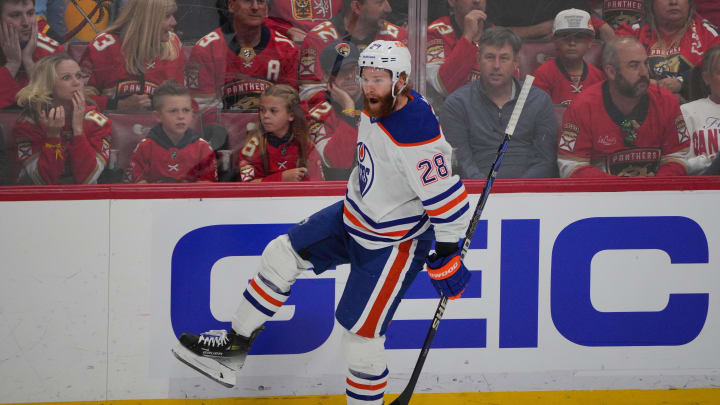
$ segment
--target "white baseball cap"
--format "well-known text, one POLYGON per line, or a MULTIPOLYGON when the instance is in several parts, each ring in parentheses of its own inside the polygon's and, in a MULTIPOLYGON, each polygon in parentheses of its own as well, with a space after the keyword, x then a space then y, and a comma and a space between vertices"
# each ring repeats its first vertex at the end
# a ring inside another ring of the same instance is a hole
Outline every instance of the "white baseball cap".
POLYGON ((595 33, 590 15, 587 11, 572 8, 559 12, 555 18, 553 28, 553 35, 554 35, 560 32, 586 32, 594 35, 595 33))

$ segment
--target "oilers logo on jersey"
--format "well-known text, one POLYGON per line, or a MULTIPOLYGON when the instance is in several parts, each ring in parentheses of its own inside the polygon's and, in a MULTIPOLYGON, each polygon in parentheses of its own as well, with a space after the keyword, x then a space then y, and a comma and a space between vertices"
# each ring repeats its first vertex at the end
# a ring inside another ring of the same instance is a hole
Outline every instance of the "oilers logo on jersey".
POLYGON ((359 142, 357 147, 358 165, 358 177, 361 196, 365 196, 372 186, 375 170, 373 158, 367 146, 363 142, 359 142))

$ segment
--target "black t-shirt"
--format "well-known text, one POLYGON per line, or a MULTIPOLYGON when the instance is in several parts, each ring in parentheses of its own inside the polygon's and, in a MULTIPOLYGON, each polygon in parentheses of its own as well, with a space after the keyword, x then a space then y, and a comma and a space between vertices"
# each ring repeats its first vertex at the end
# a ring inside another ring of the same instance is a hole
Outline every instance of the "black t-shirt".
POLYGON ((566 9, 575 8, 590 11, 589 0, 488 0, 486 8, 488 15, 496 25, 510 27, 535 25, 548 20, 554 20, 555 16, 561 11, 566 9))

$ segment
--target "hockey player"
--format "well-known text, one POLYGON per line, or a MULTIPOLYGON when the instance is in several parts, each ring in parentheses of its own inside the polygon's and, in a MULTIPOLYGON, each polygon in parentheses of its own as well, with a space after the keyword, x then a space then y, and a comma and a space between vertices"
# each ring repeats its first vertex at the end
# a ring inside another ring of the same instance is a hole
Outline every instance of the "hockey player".
POLYGON ((557 57, 551 59, 536 69, 534 85, 548 93, 551 97, 554 104, 570 104, 575 97, 585 88, 605 80, 605 74, 595 66, 584 61, 583 57, 590 47, 595 34, 590 15, 585 11, 577 9, 569 9, 559 12, 554 21, 553 40, 557 53, 557 57))
POLYGON ((383 19, 393 11, 387 0, 343 0, 343 12, 337 15, 328 21, 319 24, 312 28, 303 43, 300 52, 298 75, 300 86, 300 95, 302 100, 309 100, 315 93, 327 89, 322 81, 322 72, 319 57, 326 44, 333 41, 341 40, 354 43, 361 52, 373 40, 407 41, 407 33, 405 29, 383 19))
POLYGON ((258 118, 258 130, 252 131, 246 144, 239 152, 239 172, 238 181, 260 181, 264 182, 283 181, 322 180, 321 159, 310 137, 306 119, 296 90, 289 85, 272 85, 260 96, 258 118))
POLYGON ((0 0, 0 108, 5 108, 14 105, 16 100, 16 94, 28 83, 29 75, 37 61, 54 53, 64 52, 63 46, 38 31, 38 21, 35 15, 35 2, 31 0, 0 0))
POLYGON ((452 14, 435 20, 428 26, 427 37, 427 80, 434 90, 443 97, 459 88, 464 84, 479 78, 478 55, 478 43, 482 35, 483 30, 490 27, 485 10, 486 0, 448 0, 449 5, 452 10, 452 14))
POLYGON ((710 95, 705 98, 681 105, 680 107, 688 129, 688 133, 691 137, 690 156, 688 160, 688 173, 692 175, 701 174, 717 157, 719 149, 720 127, 720 44, 708 49, 705 53, 700 67, 702 72, 702 79, 710 89, 710 95))
POLYGON ((94 106, 87 106, 85 101, 83 77, 79 66, 68 54, 58 53, 47 57, 36 63, 29 84, 20 91, 17 96, 18 105, 24 108, 20 118, 11 130, 14 146, 13 155, 17 158, 18 182, 24 184, 70 184, 95 183, 109 160, 110 138, 112 123, 104 116, 96 111, 94 106))
POLYGON ((229 110, 241 110, 256 109, 261 93, 275 83, 287 84, 297 89, 297 49, 292 40, 263 24, 267 11, 266 1, 250 0, 229 0, 228 9, 232 16, 231 21, 206 35, 193 46, 186 71, 186 84, 190 89, 201 109, 218 108, 229 110))
POLYGON ((689 144, 687 129, 676 97, 667 90, 650 82, 647 62, 648 58, 641 43, 633 37, 620 37, 606 44, 603 56, 603 64, 608 80, 591 87, 579 95, 568 108, 563 117, 559 139, 558 164, 561 177, 656 176, 686 176, 686 156, 689 144))
POLYGON ((138 144, 131 157, 128 173, 129 181, 138 183, 157 182, 216 182, 218 178, 215 155, 210 145, 189 127, 193 118, 192 99, 188 89, 171 79, 159 86, 153 97, 153 114, 158 122, 150 131, 147 137, 138 144))
POLYGON ((334 41, 326 45, 321 55, 321 63, 323 71, 323 81, 328 83, 328 91, 316 93, 307 103, 311 107, 308 109, 310 132, 316 146, 322 156, 326 180, 347 180, 350 174, 350 169, 353 165, 359 120, 363 102, 362 93, 357 74, 359 51, 353 43, 344 41, 334 41))
POLYGON ((384 342, 386 330, 401 299, 425 263, 433 284, 438 291, 451 298, 460 297, 471 275, 461 261, 458 242, 469 222, 471 211, 463 183, 451 171, 451 150, 430 107, 421 95, 409 89, 410 53, 403 43, 396 41, 374 41, 361 53, 360 61, 362 86, 365 102, 358 139, 357 164, 349 180, 345 199, 314 214, 268 244, 263 253, 259 271, 251 280, 233 318, 231 331, 213 331, 198 335, 184 333, 174 351, 180 360, 222 383, 234 384, 233 371, 242 367, 249 347, 263 326, 289 297, 291 285, 301 272, 311 268, 318 274, 333 266, 350 262, 350 275, 334 316, 343 328, 342 348, 347 362, 346 396, 348 404, 381 404, 388 379, 384 342), (428 255, 434 238, 436 252, 428 255))
POLYGON ((93 97, 100 110, 151 110, 151 97, 157 87, 166 80, 172 78, 179 82, 184 81, 184 55, 179 38, 172 32, 176 23, 173 15, 177 8, 174 0, 128 0, 117 19, 105 32, 98 35, 87 48, 81 60, 83 71, 88 77, 87 85, 95 89, 99 96, 93 97))

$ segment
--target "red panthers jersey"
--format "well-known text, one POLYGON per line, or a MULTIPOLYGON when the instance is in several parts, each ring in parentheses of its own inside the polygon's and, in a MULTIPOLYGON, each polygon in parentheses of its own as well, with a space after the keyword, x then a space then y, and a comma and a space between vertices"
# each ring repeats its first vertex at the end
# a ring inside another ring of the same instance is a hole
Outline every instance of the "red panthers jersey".
POLYGON ((357 115, 351 115, 340 112, 341 107, 331 101, 326 92, 319 92, 307 103, 310 107, 308 111, 310 132, 314 143, 326 166, 334 168, 350 168, 354 162, 354 155, 357 142, 360 108, 357 115))
POLYGON ((302 87, 302 99, 309 99, 316 92, 321 90, 323 73, 320 63, 320 55, 325 45, 329 42, 341 39, 353 42, 361 53, 367 45, 376 40, 383 40, 407 42, 407 34, 406 29, 382 20, 382 29, 378 30, 375 35, 371 35, 363 39, 352 38, 342 24, 344 16, 341 14, 331 20, 320 23, 311 29, 303 42, 300 52, 300 58, 298 72, 298 78, 302 87))
POLYGON ((100 97, 94 97, 99 109, 103 110, 107 107, 113 107, 107 105, 109 100, 120 98, 134 94, 145 94, 152 95, 157 87, 168 79, 173 79, 183 84, 185 59, 180 40, 176 35, 172 34, 170 39, 177 49, 177 57, 172 60, 163 60, 157 59, 144 67, 144 73, 140 75, 132 75, 127 71, 125 59, 122 53, 122 41, 117 35, 110 33, 101 33, 87 47, 81 59, 81 67, 84 73, 88 78, 87 85, 95 88, 100 92, 100 97))
POLYGON ((623 24, 627 24, 629 26, 640 23, 644 15, 644 0, 603 0, 602 13, 603 20, 609 24, 614 30, 623 24))
POLYGON ((717 29, 708 22, 696 14, 691 20, 689 25, 682 36, 678 38, 667 38, 663 40, 657 37, 648 24, 642 25, 637 24, 631 27, 627 25, 621 25, 616 32, 617 36, 627 35, 637 37, 646 48, 649 60, 651 79, 661 79, 671 77, 681 77, 688 81, 691 69, 700 64, 704 52, 710 47, 720 42, 717 29))
MULTIPOLYGON (((14 105, 16 101, 16 96, 19 91, 29 83, 29 77, 23 66, 21 66, 14 78, 5 66, 0 66, 0 109, 14 105)), ((37 62, 41 59, 54 53, 59 53, 64 52, 64 48, 59 43, 43 34, 38 33, 37 45, 33 55, 33 61, 37 62)))
POLYGON ((611 101, 607 82, 594 85, 582 92, 569 106, 563 117, 559 138, 558 163, 562 177, 592 177, 612 175, 627 176, 686 175, 685 155, 690 145, 690 138, 676 97, 667 90, 656 85, 651 85, 647 95, 634 110, 630 117, 625 117, 611 101))
POLYGON ((449 15, 436 20, 428 26, 427 37, 427 43, 426 62, 428 66, 428 80, 439 93, 448 94, 465 84, 480 77, 479 65, 477 60, 479 48, 472 43, 461 33, 449 15))
MULTIPOLYGON (((301 164, 299 143, 290 136, 272 141, 268 141, 268 136, 251 136, 244 147, 240 151, 238 155, 238 163, 239 173, 237 181, 247 182, 252 181, 282 181, 282 172, 289 169, 299 168, 301 164), (267 156, 267 171, 263 166, 262 153, 263 148, 267 156)), ((305 165, 307 173, 302 181, 322 180, 322 164, 321 159, 315 148, 311 146, 307 154, 305 165)))
POLYGON ((174 144, 163 130, 160 124, 152 128, 147 137, 138 144, 131 157, 130 166, 127 173, 128 181, 133 182, 145 181, 150 182, 191 182, 200 181, 214 182, 218 180, 215 154, 208 143, 192 130, 188 130, 178 144, 174 144))
POLYGON ((343 5, 341 0, 274 0, 269 11, 269 16, 289 23, 293 26, 300 28, 306 32, 310 30, 319 23, 330 19, 336 15, 341 11, 343 5))
POLYGON ((109 158, 112 123, 103 115, 96 111, 94 106, 87 106, 83 127, 83 134, 74 137, 70 120, 66 120, 66 124, 59 137, 53 138, 47 137, 45 130, 38 124, 22 119, 12 127, 13 149, 19 172, 17 179, 20 184, 86 184, 95 183, 107 164, 109 158))
POLYGON ((235 34, 230 25, 226 25, 211 32, 201 39, 193 46, 186 71, 186 84, 190 89, 201 108, 219 107, 222 99, 222 108, 228 110, 244 110, 257 108, 260 94, 267 88, 276 83, 287 84, 297 89, 296 67, 297 63, 297 49, 293 41, 278 32, 263 25, 260 43, 254 48, 244 48, 237 42, 235 34))
POLYGON ((605 80, 605 74, 599 69, 591 64, 584 62, 584 69, 582 75, 578 76, 570 75, 556 58, 552 58, 536 69, 534 73, 535 78, 533 85, 547 92, 551 97, 553 104, 570 104, 583 89, 605 80))

